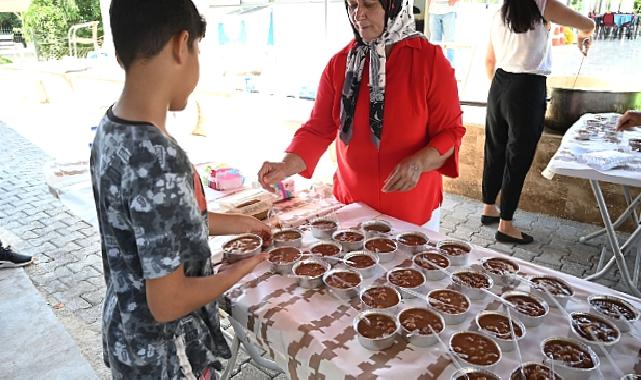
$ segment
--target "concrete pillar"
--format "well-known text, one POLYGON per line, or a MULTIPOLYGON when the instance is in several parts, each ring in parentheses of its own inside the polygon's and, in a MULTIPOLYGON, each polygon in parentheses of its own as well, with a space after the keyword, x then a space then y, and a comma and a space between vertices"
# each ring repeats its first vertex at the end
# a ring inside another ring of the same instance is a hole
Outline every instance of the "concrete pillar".
POLYGON ((110 24, 109 13, 109 8, 112 0, 100 0, 100 5, 104 35, 103 44, 103 48, 104 52, 108 54, 113 56, 115 55, 113 42, 110 24))

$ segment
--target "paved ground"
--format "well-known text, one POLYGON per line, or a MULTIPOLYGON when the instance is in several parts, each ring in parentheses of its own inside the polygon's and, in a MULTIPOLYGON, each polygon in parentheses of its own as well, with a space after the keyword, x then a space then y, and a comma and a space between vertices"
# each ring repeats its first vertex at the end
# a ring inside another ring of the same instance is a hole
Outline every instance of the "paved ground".
MULTIPOLYGON (((60 202, 49 193, 44 180, 44 165, 50 158, 41 150, 6 125, 0 122, 0 140, 2 144, 0 157, 0 239, 14 246, 18 252, 36 257, 38 263, 25 269, 31 280, 75 341, 100 378, 108 378, 108 373, 101 361, 100 324, 101 305, 104 291, 98 235, 91 226, 70 213, 60 202)), ((524 248, 494 243, 493 229, 481 226, 479 222, 480 203, 472 200, 448 195, 442 209, 442 233, 459 238, 580 277, 594 270, 602 239, 598 239, 585 246, 576 242, 579 236, 595 230, 593 226, 530 213, 519 213, 515 218, 517 225, 529 231, 536 238, 536 243, 524 248)), ((246 356, 241 356, 234 379, 266 379, 277 377, 274 373, 263 372, 251 364, 246 356)), ((617 273, 613 272, 600 283, 621 290, 617 273)), ((8 275, 0 271, 0 280, 8 275)), ((8 310, 0 310, 1 315, 8 310)))
POLYGON ((3 348, 0 352, 0 377, 4 379, 36 379, 45 377, 51 379, 87 379, 95 377, 94 371, 80 351, 76 343, 53 313, 51 307, 44 301, 23 269, 6 269, 0 276, 0 340, 3 348))

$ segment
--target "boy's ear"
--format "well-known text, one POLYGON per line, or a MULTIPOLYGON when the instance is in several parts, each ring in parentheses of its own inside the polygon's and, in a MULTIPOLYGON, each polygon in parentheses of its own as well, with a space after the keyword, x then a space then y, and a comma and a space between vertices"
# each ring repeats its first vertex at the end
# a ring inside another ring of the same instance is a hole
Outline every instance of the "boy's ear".
POLYGON ((185 30, 184 30, 172 38, 172 50, 174 58, 178 64, 183 64, 186 60, 189 53, 189 33, 185 30))

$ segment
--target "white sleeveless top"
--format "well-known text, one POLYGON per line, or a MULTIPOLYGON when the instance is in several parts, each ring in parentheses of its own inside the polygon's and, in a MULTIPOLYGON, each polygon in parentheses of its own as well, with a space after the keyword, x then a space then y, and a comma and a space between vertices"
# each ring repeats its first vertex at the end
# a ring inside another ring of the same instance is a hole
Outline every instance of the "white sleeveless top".
MULTIPOLYGON (((551 34, 544 22, 540 22, 533 30, 529 30, 525 33, 519 34, 514 33, 503 23, 500 8, 492 19, 490 36, 496 59, 496 67, 508 72, 517 73, 528 73, 546 76, 551 73, 551 59, 550 55, 551 41, 551 34)), ((543 16, 547 0, 534 0, 543 16)))

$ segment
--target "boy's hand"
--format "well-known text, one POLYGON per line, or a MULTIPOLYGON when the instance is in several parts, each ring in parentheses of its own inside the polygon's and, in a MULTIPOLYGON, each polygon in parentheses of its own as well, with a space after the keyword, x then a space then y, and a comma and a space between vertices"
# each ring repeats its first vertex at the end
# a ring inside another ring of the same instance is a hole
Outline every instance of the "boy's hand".
POLYGON ((268 246, 271 242, 271 228, 266 224, 260 221, 253 216, 245 215, 238 215, 237 218, 238 233, 244 233, 249 232, 254 233, 258 235, 262 238, 263 242, 263 246, 268 246))
POLYGON ((253 271, 255 267, 259 264, 263 262, 270 256, 266 253, 261 253, 254 256, 234 263, 230 263, 224 262, 219 268, 217 273, 230 272, 238 274, 241 277, 253 271))

